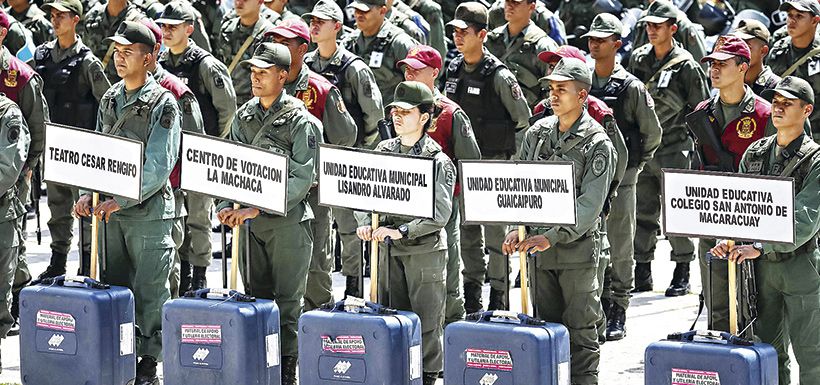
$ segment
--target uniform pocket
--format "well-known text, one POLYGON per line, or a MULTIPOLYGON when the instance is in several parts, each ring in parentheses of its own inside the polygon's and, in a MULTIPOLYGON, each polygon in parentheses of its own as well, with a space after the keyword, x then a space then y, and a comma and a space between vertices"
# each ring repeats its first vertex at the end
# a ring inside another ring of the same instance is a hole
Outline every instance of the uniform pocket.
POLYGON ((423 268, 421 274, 421 283, 429 283, 442 282, 445 280, 445 276, 444 269, 434 268, 423 268))

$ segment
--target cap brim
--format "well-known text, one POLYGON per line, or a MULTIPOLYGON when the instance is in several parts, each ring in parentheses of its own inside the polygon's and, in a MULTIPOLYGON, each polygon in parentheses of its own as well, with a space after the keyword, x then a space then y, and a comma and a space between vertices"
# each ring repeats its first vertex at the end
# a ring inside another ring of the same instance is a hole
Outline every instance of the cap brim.
POLYGON ((451 27, 459 28, 461 29, 465 29, 469 26, 467 22, 462 20, 456 19, 454 19, 446 24, 446 26, 451 27))
POLYGON ((615 34, 614 32, 594 31, 590 31, 580 37, 584 38, 588 37, 601 38, 607 38, 615 34))
POLYGON ((349 8, 353 8, 362 12, 368 12, 371 8, 368 4, 357 2, 353 2, 346 7, 349 8))
POLYGON ((252 58, 251 59, 245 60, 240 63, 240 64, 243 68, 247 68, 252 66, 255 67, 265 69, 273 67, 275 65, 272 63, 270 63, 260 59, 252 58))
POLYGON ((731 34, 743 40, 749 40, 754 39, 759 37, 742 32, 736 32, 738 31, 734 32, 731 34))
POLYGON ((401 102, 395 101, 387 105, 387 107, 396 107, 407 110, 417 107, 420 104, 414 104, 406 102, 401 102))
POLYGON ((396 67, 399 68, 404 65, 410 66, 412 68, 416 70, 424 69, 424 68, 428 67, 428 65, 415 58, 411 58, 407 59, 404 59, 396 63, 396 67))
POLYGON ((703 57, 700 61, 701 63, 705 63, 710 61, 713 60, 722 61, 727 60, 740 55, 734 55, 722 52, 715 52, 703 57))
POLYGON ((786 90, 780 89, 774 88, 776 89, 766 89, 761 92, 761 96, 767 99, 771 100, 775 94, 779 94, 784 97, 788 99, 793 99, 793 100, 797 99, 802 100, 801 98, 786 90))
POLYGON ((545 51, 538 54, 538 59, 542 61, 543 62, 547 63, 560 61, 562 57, 556 53, 551 51, 545 51))
POLYGON ((162 18, 158 18, 160 19, 155 20, 156 23, 162 25, 162 24, 173 25, 179 25, 185 22, 184 20, 170 19, 162 18))
POLYGON ((323 20, 330 20, 341 21, 329 15, 319 13, 309 12, 302 15, 302 19, 309 23, 312 17, 313 18, 317 18, 323 20))
POLYGON ((42 5, 41 8, 43 11, 50 12, 50 8, 56 10, 60 12, 73 12, 72 10, 58 3, 54 2, 52 3, 47 3, 42 5))
POLYGON ((552 74, 539 79, 545 81, 568 81, 575 80, 574 78, 570 77, 552 74))
POLYGON ((287 39, 291 39, 295 38, 300 37, 299 35, 288 29, 280 27, 275 27, 264 34, 267 35, 265 36, 276 35, 283 37, 287 39))
POLYGON ((119 36, 115 35, 115 36, 108 37, 103 41, 108 41, 123 45, 130 45, 135 44, 123 36, 119 36))
POLYGON ((778 10, 783 11, 787 11, 790 9, 794 9, 801 12, 812 12, 811 10, 801 6, 799 3, 795 2, 784 2, 779 6, 778 10))
POLYGON ((650 23, 656 24, 660 24, 672 19, 672 18, 669 17, 651 16, 648 15, 640 19, 640 21, 650 23))

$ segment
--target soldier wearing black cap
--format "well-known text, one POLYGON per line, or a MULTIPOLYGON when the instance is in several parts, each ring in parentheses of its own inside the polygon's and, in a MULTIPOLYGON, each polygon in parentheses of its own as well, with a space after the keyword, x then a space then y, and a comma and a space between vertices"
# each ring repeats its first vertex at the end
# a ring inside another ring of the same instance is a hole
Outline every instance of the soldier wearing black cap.
POLYGON ((217 206, 220 223, 234 227, 251 218, 250 235, 243 231, 241 237, 252 240, 248 257, 240 257, 241 263, 249 259, 253 261, 251 276, 243 278, 252 289, 249 294, 257 297, 275 300, 280 310, 282 369, 282 385, 296 385, 296 377, 298 347, 297 340, 297 323, 301 313, 313 243, 310 223, 314 216, 307 198, 308 192, 316 178, 315 161, 317 154, 317 143, 322 143, 321 122, 309 113, 301 101, 286 94, 284 89, 291 63, 290 51, 284 45, 266 42, 259 45, 251 59, 242 62, 242 66, 248 68, 251 74, 254 97, 238 109, 231 126, 229 139, 279 153, 289 154, 287 201, 287 215, 278 216, 247 207, 233 209, 232 202, 222 201, 217 206))
MULTIPOLYGON (((815 93, 816 98, 820 93, 820 36, 817 35, 818 23, 820 23, 820 3, 815 0, 798 0, 784 2, 779 9, 788 13, 787 31, 789 35, 773 44, 766 62, 774 73, 781 77, 794 76, 808 81, 815 93)), ((810 118, 812 135, 816 141, 820 141, 820 109, 814 109, 810 118)))
MULTIPOLYGON (((517 139, 529 125, 530 111, 526 98, 515 76, 504 64, 482 45, 487 35, 488 10, 483 4, 476 2, 464 2, 457 7, 454 20, 447 24, 460 55, 453 60, 447 68, 445 88, 445 95, 463 108, 469 116, 483 159, 511 159, 516 152, 517 139)), ((491 286, 489 310, 506 309, 509 305, 505 294, 509 285, 508 269, 505 265, 507 260, 496 246, 503 241, 505 227, 497 225, 464 225, 462 229, 462 249, 465 307, 468 314, 481 310, 481 288, 484 282, 485 274, 489 275, 491 286), (484 243, 490 251, 489 268, 484 261, 484 243)))
POLYGON ((781 77, 775 74, 768 65, 764 65, 764 61, 769 53, 770 49, 769 41, 770 39, 770 33, 767 27, 757 20, 751 19, 740 20, 737 26, 731 33, 739 37, 745 41, 750 48, 750 59, 749 68, 745 75, 744 82, 751 87, 753 92, 760 96, 765 89, 773 89, 780 81, 781 77))
POLYGON ((764 91, 764 97, 772 98, 772 121, 778 133, 756 141, 745 151, 739 167, 741 173, 777 176, 794 178, 795 242, 791 244, 756 243, 736 246, 730 251, 725 241, 713 248, 712 253, 718 257, 728 257, 730 263, 740 263, 745 260, 756 260, 757 304, 758 315, 755 335, 763 342, 774 346, 778 354, 779 384, 791 384, 789 346, 800 368, 799 381, 801 385, 820 385, 820 269, 820 250, 818 246, 818 231, 820 227, 820 162, 820 147, 804 134, 804 122, 813 112, 815 100, 814 90, 805 80, 790 76, 784 78, 775 89, 764 91))
POLYGON ((86 217, 93 215, 107 222, 106 240, 107 244, 105 279, 107 283, 128 287, 134 292, 136 307, 136 352, 139 358, 135 385, 154 385, 159 383, 156 372, 157 360, 162 357, 161 315, 163 303, 170 298, 168 282, 174 251, 172 228, 175 215, 175 202, 169 178, 178 159, 182 113, 173 95, 159 84, 149 72, 156 43, 154 35, 143 23, 127 21, 122 23, 116 34, 108 39, 114 46, 114 61, 118 76, 123 79, 108 90, 101 101, 97 124, 97 132, 132 138, 143 138, 145 164, 151 165, 153 172, 143 174, 141 190, 142 202, 121 198, 102 197, 98 206, 92 207, 91 194, 83 194, 75 205, 75 214, 86 217))
MULTIPOLYGON (((35 54, 35 69, 44 80, 44 96, 50 108, 52 122, 93 130, 95 128, 99 101, 110 86, 100 61, 83 42, 76 32, 77 27, 83 15, 83 9, 79 0, 60 0, 43 5, 43 9, 50 14, 57 39, 37 47, 35 54)), ((51 215, 48 224, 52 239, 51 245, 52 253, 50 264, 40 276, 41 279, 65 274, 66 260, 70 248, 74 220, 71 215, 72 207, 78 196, 78 190, 58 185, 48 183, 48 204, 51 215)), ((81 247, 86 251, 90 250, 90 243, 81 247)), ((90 236, 86 238, 90 242, 90 236)))

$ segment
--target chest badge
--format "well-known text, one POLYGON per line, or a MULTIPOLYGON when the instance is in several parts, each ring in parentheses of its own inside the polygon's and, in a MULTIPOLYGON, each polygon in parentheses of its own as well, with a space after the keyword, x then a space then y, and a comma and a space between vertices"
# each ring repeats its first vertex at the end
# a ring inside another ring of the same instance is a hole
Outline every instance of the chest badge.
POLYGON ((748 139, 752 138, 757 128, 757 124, 755 120, 748 116, 740 119, 736 126, 736 130, 739 138, 744 139, 748 139))
POLYGON ((5 86, 10 87, 17 87, 18 84, 17 79, 18 71, 13 69, 9 69, 11 70, 8 70, 7 75, 4 81, 5 86))
POLYGON ((302 94, 302 100, 308 110, 314 109, 317 98, 317 90, 313 86, 309 86, 302 94))

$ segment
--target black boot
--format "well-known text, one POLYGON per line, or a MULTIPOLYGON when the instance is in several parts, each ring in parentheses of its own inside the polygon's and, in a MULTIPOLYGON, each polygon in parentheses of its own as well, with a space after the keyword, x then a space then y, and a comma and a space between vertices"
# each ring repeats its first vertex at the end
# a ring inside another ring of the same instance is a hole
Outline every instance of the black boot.
POLYGON ((179 287, 178 289, 180 297, 183 297, 185 293, 191 289, 191 281, 192 277, 191 266, 188 261, 180 261, 180 274, 179 287))
POLYGON ((623 339, 626 335, 625 326, 625 309, 616 304, 612 304, 607 321, 606 337, 607 341, 615 341, 623 339))
POLYGON ((39 279, 51 278, 66 274, 66 262, 67 256, 63 254, 52 252, 50 263, 44 272, 39 275, 38 278, 39 279))
POLYGON ((434 385, 438 378, 438 373, 436 372, 425 372, 423 375, 423 385, 434 385))
POLYGON ((651 262, 644 263, 636 263, 635 268, 634 280, 635 286, 632 292, 635 293, 651 291, 653 290, 653 285, 651 269, 651 262))
POLYGON ((136 372, 136 379, 134 385, 159 385, 160 383, 157 374, 157 362, 155 358, 147 355, 142 357, 137 365, 136 372))
POLYGON ((19 292, 14 292, 13 290, 12 295, 12 300, 10 312, 14 320, 14 322, 10 330, 8 331, 7 336, 17 336, 20 334, 19 315, 19 292))
POLYGON ((207 267, 199 266, 193 266, 190 290, 198 290, 203 289, 208 287, 207 281, 206 274, 207 267))
POLYGON ((465 312, 468 314, 476 313, 482 310, 482 286, 478 284, 470 282, 464 282, 464 288, 465 312))
POLYGON ((297 357, 289 356, 282 356, 281 377, 281 385, 297 385, 297 378, 298 362, 297 357))
POLYGON ((687 261, 683 263, 677 263, 673 275, 671 282, 665 293, 666 297, 674 297, 686 295, 691 289, 689 281, 690 271, 690 265, 687 261))
POLYGON ((344 293, 345 297, 361 297, 359 290, 359 277, 355 276, 346 276, 346 287, 344 293))
POLYGON ((506 296, 504 291, 491 288, 488 306, 488 310, 508 310, 508 306, 506 296))

